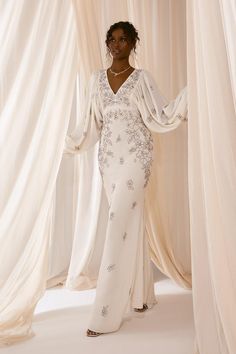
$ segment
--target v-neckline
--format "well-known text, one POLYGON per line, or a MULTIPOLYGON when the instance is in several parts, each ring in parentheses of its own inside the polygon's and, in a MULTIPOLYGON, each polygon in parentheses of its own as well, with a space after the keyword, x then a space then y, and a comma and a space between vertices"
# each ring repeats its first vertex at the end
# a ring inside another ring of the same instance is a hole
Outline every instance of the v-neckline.
POLYGON ((134 69, 131 73, 126 79, 120 86, 116 92, 112 91, 114 90, 112 89, 108 79, 107 70, 108 69, 105 69, 105 73, 107 84, 110 90, 114 96, 116 96, 120 90, 129 79, 136 70, 135 67, 134 69))

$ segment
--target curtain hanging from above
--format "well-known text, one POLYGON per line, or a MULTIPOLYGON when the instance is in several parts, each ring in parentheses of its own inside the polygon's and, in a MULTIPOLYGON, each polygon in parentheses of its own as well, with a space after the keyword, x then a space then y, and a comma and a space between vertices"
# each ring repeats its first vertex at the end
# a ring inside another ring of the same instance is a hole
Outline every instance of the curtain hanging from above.
POLYGON ((0 276, 0 344, 10 344, 31 336, 32 332, 31 325, 34 308, 44 291, 48 272, 48 252, 50 235, 52 231, 53 215, 52 203, 55 186, 69 120, 77 70, 78 68, 73 6, 67 1, 20 1, 2 1, 0 9, 0 37, 1 41, 0 66, 1 109, 0 130, 0 142, 1 146, 0 163, 1 174, 0 179, 0 214, 0 257, 1 261, 0 276))

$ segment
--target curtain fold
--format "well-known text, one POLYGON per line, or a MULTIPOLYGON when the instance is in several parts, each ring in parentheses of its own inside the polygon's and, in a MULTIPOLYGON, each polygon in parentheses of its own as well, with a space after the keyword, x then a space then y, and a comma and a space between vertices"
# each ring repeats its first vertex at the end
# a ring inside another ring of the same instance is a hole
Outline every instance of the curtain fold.
POLYGON ((189 189, 191 217, 190 229, 191 233, 194 313, 198 354, 232 354, 236 352, 236 332, 235 327, 236 305, 236 293, 235 289, 236 277, 235 240, 236 230, 235 216, 236 204, 236 134, 235 95, 236 45, 233 39, 236 34, 236 6, 234 1, 224 1, 204 2, 196 0, 188 3, 188 63, 189 95, 189 115, 191 119, 189 126, 189 189))
MULTIPOLYGON (((188 168, 187 159, 188 155, 187 142, 188 137, 187 130, 187 125, 181 125, 178 129, 167 134, 154 134, 155 150, 155 160, 146 198, 147 230, 153 261, 160 270, 179 284, 187 288, 191 288, 191 269, 189 223, 188 184, 188 168)), ((178 1, 178 5, 175 1, 149 1, 139 4, 139 0, 129 0, 129 12, 131 21, 137 25, 141 38, 141 42, 137 59, 138 65, 151 71, 160 89, 168 99, 174 99, 182 87, 186 85, 187 66, 186 59, 186 20, 185 16, 186 10, 185 1, 178 1)))
POLYGON ((1 52, 0 57, 0 77, 1 99, 0 142, 1 146, 0 163, 2 173, 0 177, 0 210, 1 214, 0 225, 0 259, 2 260, 0 272, 0 344, 9 344, 32 335, 31 324, 34 308, 45 288, 48 269, 48 256, 49 241, 53 225, 53 195, 64 144, 64 139, 68 126, 77 68, 77 53, 73 9, 67 1, 32 1, 18 0, 1 2, 0 23, 1 52))

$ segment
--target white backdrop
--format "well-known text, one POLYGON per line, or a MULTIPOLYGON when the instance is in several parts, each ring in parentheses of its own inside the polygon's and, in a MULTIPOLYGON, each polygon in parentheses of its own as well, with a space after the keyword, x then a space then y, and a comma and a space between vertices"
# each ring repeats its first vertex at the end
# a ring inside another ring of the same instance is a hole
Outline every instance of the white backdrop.
POLYGON ((191 221, 192 261, 194 313, 199 353, 230 354, 236 352, 236 329, 235 325, 236 315, 236 260, 235 256, 236 242, 236 224, 235 220, 236 202, 236 123, 235 106, 236 88, 235 83, 236 61, 236 45, 233 39, 236 34, 236 1, 218 1, 210 2, 194 1, 188 4, 188 75, 189 97, 189 113, 192 118, 189 127, 189 185, 191 221))

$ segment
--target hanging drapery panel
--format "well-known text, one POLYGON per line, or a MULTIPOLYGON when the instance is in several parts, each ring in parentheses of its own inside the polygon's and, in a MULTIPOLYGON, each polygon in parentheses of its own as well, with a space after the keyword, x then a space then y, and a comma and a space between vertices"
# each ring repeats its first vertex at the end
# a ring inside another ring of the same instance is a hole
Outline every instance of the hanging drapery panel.
MULTIPOLYGON (((102 210, 107 207, 105 203, 102 209, 103 193, 101 179, 98 168, 97 157, 97 150, 98 146, 94 146, 82 155, 78 157, 64 157, 68 160, 74 160, 73 173, 73 177, 70 182, 74 187, 74 191, 77 191, 74 197, 74 205, 75 223, 73 231, 73 243, 68 273, 66 281, 66 286, 71 289, 86 289, 95 287, 98 274, 98 265, 100 261, 104 240, 104 219, 102 210)), ((79 62, 77 82, 77 91, 75 108, 76 110, 75 118, 71 123, 67 133, 83 130, 83 121, 81 111, 83 103, 86 98, 86 91, 91 73, 102 66, 101 57, 100 40, 98 28, 100 28, 99 18, 100 5, 99 1, 87 0, 89 1, 77 0, 72 0, 76 19, 77 31, 78 60, 79 62)), ((65 209, 65 220, 67 220, 68 213, 65 209)), ((106 203, 105 197, 104 202, 106 203)))
POLYGON ((6 344, 23 339, 32 335, 31 325, 33 310, 44 290, 48 271, 48 248, 53 219, 52 200, 70 114, 77 69, 77 53, 73 9, 69 1, 20 1, 2 1, 0 15, 0 82, 1 96, 0 145, 1 149, 0 160, 1 178, 0 205, 0 257, 1 261, 0 276, 0 344, 6 344))
MULTIPOLYGON (((182 286, 191 288, 191 269, 189 223, 188 184, 188 167, 187 160, 188 156, 187 141, 188 137, 187 130, 187 125, 182 125, 176 130, 167 134, 154 134, 155 146, 155 160, 146 198, 147 220, 147 230, 153 261, 159 269, 182 286)), ((160 89, 168 99, 173 99, 186 83, 187 77, 186 40, 186 20, 185 16, 186 10, 185 1, 152 1, 140 2, 136 0, 129 0, 129 11, 131 20, 139 29, 141 40, 137 61, 139 66, 144 67, 151 71, 160 89)))
POLYGON ((189 90, 189 115, 191 119, 189 126, 189 185, 190 193, 192 264, 194 311, 197 345, 199 354, 236 354, 236 331, 235 327, 236 309, 236 260, 235 256, 236 242, 236 224, 235 220, 236 202, 236 114, 235 110, 236 84, 235 80, 236 64, 236 9, 234 0, 225 1, 221 0, 204 2, 196 0, 188 3, 188 68, 189 90))

